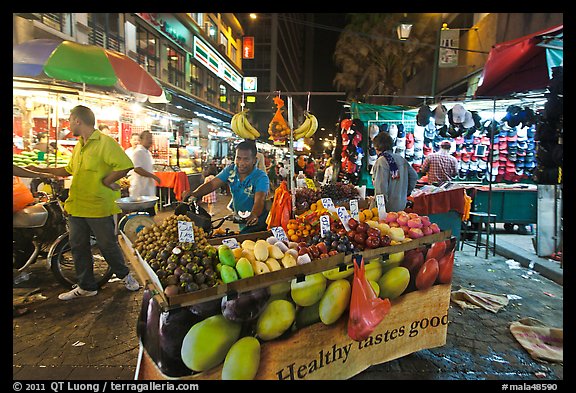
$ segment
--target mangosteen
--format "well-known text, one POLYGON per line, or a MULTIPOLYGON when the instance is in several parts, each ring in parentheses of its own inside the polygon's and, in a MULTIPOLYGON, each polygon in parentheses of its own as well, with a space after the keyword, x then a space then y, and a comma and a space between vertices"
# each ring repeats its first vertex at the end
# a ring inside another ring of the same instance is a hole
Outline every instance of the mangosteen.
POLYGON ((171 254, 168 250, 164 249, 159 252, 159 258, 165 261, 168 260, 168 259, 171 254))
POLYGON ((160 263, 159 264, 156 260, 152 262, 151 261, 150 266, 154 272, 155 272, 161 268, 160 263))
POLYGON ((179 282, 177 275, 171 274, 164 278, 168 285, 177 285, 179 282))
POLYGON ((199 288, 198 284, 196 284, 196 283, 192 281, 187 283, 184 289, 185 289, 185 292, 193 292, 198 290, 199 288))
POLYGON ((204 283, 206 279, 206 276, 203 274, 205 273, 198 273, 194 275, 194 281, 198 284, 200 285, 204 283))

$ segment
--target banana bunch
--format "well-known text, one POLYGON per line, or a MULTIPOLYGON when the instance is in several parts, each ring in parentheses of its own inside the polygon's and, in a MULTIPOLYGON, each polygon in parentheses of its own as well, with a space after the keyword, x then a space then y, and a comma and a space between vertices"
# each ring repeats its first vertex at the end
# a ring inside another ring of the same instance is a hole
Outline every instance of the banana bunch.
POLYGON ((310 138, 316 131, 318 127, 318 120, 314 115, 307 111, 304 112, 305 119, 303 123, 299 127, 294 130, 294 141, 302 138, 310 138))
POLYGON ((260 133, 251 125, 246 116, 247 110, 242 110, 241 112, 237 113, 232 117, 231 124, 231 128, 233 132, 243 139, 247 139, 254 140, 260 136, 260 133))

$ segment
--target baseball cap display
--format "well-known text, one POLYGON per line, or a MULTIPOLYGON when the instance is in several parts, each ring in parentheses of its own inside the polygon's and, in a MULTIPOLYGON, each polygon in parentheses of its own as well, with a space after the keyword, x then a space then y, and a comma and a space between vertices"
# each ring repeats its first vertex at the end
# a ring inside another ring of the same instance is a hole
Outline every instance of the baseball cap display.
POLYGON ((429 106, 427 105, 422 105, 419 109, 416 117, 417 125, 423 127, 427 126, 430 122, 430 120, 433 115, 431 110, 429 106))
POLYGON ((436 107, 433 112, 435 124, 438 126, 442 126, 445 125, 446 121, 447 111, 446 107, 442 104, 441 103, 436 106, 436 107))
POLYGON ((396 140, 398 133, 398 128, 396 124, 390 124, 388 128, 388 132, 394 141, 396 140))
POLYGON ((463 125, 464 128, 469 128, 477 126, 474 120, 472 112, 467 110, 466 109, 465 114, 463 125))
POLYGON ((466 114, 466 111, 464 107, 460 104, 456 104, 451 108, 452 114, 452 124, 460 124, 464 123, 466 114))

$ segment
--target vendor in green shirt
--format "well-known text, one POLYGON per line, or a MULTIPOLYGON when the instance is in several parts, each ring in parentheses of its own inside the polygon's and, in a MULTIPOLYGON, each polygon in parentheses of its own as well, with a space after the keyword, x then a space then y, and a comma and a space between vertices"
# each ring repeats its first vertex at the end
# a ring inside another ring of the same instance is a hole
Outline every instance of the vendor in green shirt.
POLYGON ((270 182, 266 173, 256 167, 257 161, 257 150, 254 141, 242 141, 236 148, 236 154, 234 163, 226 167, 213 179, 209 182, 202 185, 190 193, 191 197, 199 198, 213 191, 218 189, 228 183, 232 194, 232 203, 234 212, 242 217, 241 212, 249 214, 244 223, 240 224, 240 233, 248 233, 268 230, 267 229, 266 219, 269 214, 265 207, 265 199, 270 187, 270 182))
POLYGON ((117 181, 126 175, 133 166, 132 162, 117 141, 95 129, 95 116, 90 108, 79 105, 71 110, 69 119, 70 129, 78 139, 69 162, 66 166, 47 168, 28 166, 27 169, 62 177, 73 175, 68 197, 64 207, 68 215, 71 249, 77 276, 78 285, 70 291, 59 295, 59 299, 66 300, 96 295, 98 289, 93 272, 93 260, 89 236, 93 233, 103 256, 115 275, 123 281, 127 289, 134 291, 139 289, 139 284, 132 276, 126 264, 116 236, 114 215, 122 211, 114 201, 120 197, 120 187, 117 181))

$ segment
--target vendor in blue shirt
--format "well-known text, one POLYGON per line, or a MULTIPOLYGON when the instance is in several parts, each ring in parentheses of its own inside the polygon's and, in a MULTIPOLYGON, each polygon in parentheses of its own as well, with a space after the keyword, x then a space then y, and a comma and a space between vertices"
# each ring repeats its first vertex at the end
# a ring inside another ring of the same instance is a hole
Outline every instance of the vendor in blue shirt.
POLYGON ((232 205, 235 213, 242 217, 246 214, 249 214, 244 223, 240 223, 240 233, 248 233, 268 230, 267 229, 266 219, 269 212, 265 209, 265 199, 270 187, 269 179, 266 173, 256 167, 257 161, 257 150, 255 142, 246 140, 237 145, 236 150, 235 160, 233 164, 226 167, 213 179, 209 182, 200 186, 190 193, 190 196, 198 199, 207 194, 218 189, 228 183, 232 194, 232 205))

